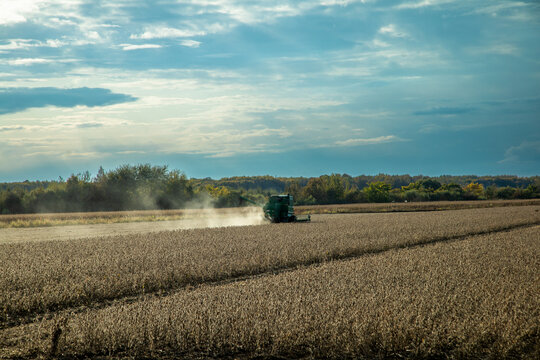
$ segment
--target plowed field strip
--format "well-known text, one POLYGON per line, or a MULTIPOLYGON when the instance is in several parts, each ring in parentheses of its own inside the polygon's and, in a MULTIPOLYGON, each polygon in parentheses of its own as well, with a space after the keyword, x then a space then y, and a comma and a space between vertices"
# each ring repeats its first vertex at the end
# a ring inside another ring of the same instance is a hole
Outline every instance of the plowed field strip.
POLYGON ((239 273, 226 277, 219 277, 214 279, 204 280, 195 280, 183 285, 137 295, 130 295, 101 299, 97 301, 89 302, 81 306, 58 306, 50 311, 44 312, 38 312, 24 316, 16 316, 12 317, 7 321, 0 323, 0 330, 6 329, 43 320, 62 313, 74 314, 92 309, 99 309, 117 305, 122 303, 127 304, 140 301, 146 299, 169 296, 179 291, 183 291, 186 289, 195 289, 201 286, 219 286, 241 281, 245 281, 271 275, 279 274, 293 271, 312 266, 316 266, 335 261, 344 261, 357 259, 363 256, 379 254, 390 251, 401 249, 411 249, 437 243, 457 241, 466 239, 472 237, 514 231, 512 230, 531 228, 540 225, 540 221, 532 223, 512 225, 495 229, 468 233, 460 235, 442 237, 438 237, 428 240, 416 243, 408 244, 397 244, 384 248, 359 251, 353 251, 341 254, 336 254, 330 257, 309 259, 305 261, 292 262, 276 267, 268 268, 257 272, 239 273))

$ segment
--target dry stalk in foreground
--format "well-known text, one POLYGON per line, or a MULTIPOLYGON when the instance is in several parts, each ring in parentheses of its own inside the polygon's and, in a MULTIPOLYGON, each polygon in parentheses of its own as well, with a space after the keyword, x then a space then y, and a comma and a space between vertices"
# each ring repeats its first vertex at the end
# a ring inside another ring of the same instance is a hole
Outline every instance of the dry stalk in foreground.
POLYGON ((330 260, 344 258, 455 237, 503 229, 519 225, 540 223, 539 206, 518 207, 468 210, 448 212, 416 213, 323 215, 315 217, 311 224, 276 224, 257 226, 189 230, 55 242, 8 244, 0 245, 0 260, 3 272, 0 282, 0 326, 19 323, 18 317, 58 310, 64 308, 98 303, 104 300, 179 288, 191 284, 197 284, 257 274, 330 260))
MULTIPOLYGON (((111 307, 73 316, 67 320, 58 343, 58 353, 68 357, 94 355, 217 357, 237 355, 252 357, 260 355, 269 356, 332 358, 354 357, 369 358, 538 358, 540 354, 540 249, 539 245, 540 227, 536 227, 474 237, 450 243, 439 243, 417 248, 394 250, 349 261, 332 262, 316 267, 219 286, 206 286, 167 297, 111 307)), ((50 334, 54 324, 47 322, 28 336, 34 339, 34 351, 46 353, 50 347, 50 334)))

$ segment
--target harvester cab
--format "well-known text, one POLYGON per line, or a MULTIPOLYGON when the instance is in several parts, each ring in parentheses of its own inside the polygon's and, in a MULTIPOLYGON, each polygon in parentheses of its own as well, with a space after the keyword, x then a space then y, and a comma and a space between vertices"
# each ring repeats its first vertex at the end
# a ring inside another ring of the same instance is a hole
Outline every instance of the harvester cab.
POLYGON ((286 195, 278 195, 270 196, 267 203, 263 207, 265 217, 269 220, 274 223, 287 222, 308 222, 311 220, 309 215, 301 217, 295 215, 294 211, 293 202, 293 196, 288 194, 286 195))
MULTIPOLYGON (((262 206, 263 209, 265 218, 273 223, 288 222, 307 222, 311 221, 310 215, 298 216, 294 214, 293 200, 293 196, 288 194, 286 195, 276 195, 270 196, 266 204, 262 206)), ((251 203, 258 206, 261 206, 257 203, 240 195, 240 201, 251 203)))

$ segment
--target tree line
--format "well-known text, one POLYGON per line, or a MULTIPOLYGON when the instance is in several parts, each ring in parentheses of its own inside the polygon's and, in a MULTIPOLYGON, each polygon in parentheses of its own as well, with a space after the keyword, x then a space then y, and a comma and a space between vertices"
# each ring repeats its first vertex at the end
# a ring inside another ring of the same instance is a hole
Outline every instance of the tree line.
POLYGON ((66 180, 7 183, 0 183, 0 214, 51 212, 103 211, 216 207, 233 207, 247 204, 246 199, 262 204, 270 194, 286 193, 293 194, 296 204, 314 204, 456 200, 540 198, 540 177, 494 176, 445 176, 436 177, 380 174, 372 176, 364 175, 353 177, 346 174, 333 174, 310 178, 298 177, 292 178, 264 176, 233 177, 216 180, 210 178, 200 179, 189 179, 180 170, 169 170, 167 166, 153 166, 149 164, 123 165, 107 172, 100 168, 94 178, 88 172, 72 175, 66 180))

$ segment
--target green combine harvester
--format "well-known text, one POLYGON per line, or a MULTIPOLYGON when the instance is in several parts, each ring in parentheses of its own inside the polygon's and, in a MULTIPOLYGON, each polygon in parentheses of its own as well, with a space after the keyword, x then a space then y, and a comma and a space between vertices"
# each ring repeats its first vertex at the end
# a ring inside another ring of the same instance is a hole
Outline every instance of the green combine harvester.
MULTIPOLYGON (((290 222, 309 222, 311 219, 310 215, 300 216, 295 215, 294 211, 293 200, 293 196, 288 194, 286 195, 276 195, 270 196, 267 203, 262 206, 264 212, 265 218, 273 223, 290 222)), ((241 199, 261 207, 261 205, 254 202, 246 198, 241 197, 241 199)))

